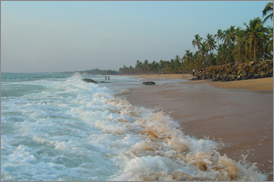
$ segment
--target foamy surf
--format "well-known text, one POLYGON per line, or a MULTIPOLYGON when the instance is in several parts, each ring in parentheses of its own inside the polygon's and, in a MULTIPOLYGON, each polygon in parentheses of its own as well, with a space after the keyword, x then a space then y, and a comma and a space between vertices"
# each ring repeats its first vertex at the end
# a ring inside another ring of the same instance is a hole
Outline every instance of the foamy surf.
POLYGON ((143 111, 139 111, 140 108, 133 107, 124 100, 111 99, 110 105, 119 105, 124 112, 122 113, 118 112, 112 118, 113 121, 119 121, 120 118, 124 119, 121 123, 128 133, 132 135, 138 135, 141 140, 130 147, 130 149, 113 158, 114 163, 118 165, 121 169, 118 174, 113 175, 109 180, 126 181, 136 181, 159 180, 163 181, 180 180, 217 180, 221 181, 236 180, 265 180, 266 176, 258 172, 256 166, 251 164, 235 162, 226 156, 222 156, 216 151, 222 144, 207 140, 198 140, 184 135, 178 124, 167 115, 162 112, 143 111), (125 116, 131 115, 131 121, 127 121, 125 116))
MULTIPOLYGON (((115 94, 125 92, 127 88, 116 89, 117 85, 125 84, 127 78, 119 79, 112 78, 112 85, 103 85, 83 82, 80 73, 71 77, 62 78, 31 80, 20 82, 5 82, 1 84, 6 95, 1 100, 1 180, 26 180, 42 180, 53 181, 60 180, 77 181, 81 180, 100 181, 140 181, 155 180, 168 181, 217 180, 221 181, 234 180, 260 181, 265 180, 267 176, 258 171, 255 164, 250 164, 244 161, 236 162, 225 156, 221 156, 217 150, 222 147, 222 143, 206 139, 198 139, 185 135, 182 128, 168 115, 161 111, 150 110, 132 105, 124 99, 116 97, 115 94), (5 92, 5 89, 10 89, 15 86, 25 91, 21 94, 5 92)), ((129 83, 134 85, 133 81, 129 79, 129 83)))

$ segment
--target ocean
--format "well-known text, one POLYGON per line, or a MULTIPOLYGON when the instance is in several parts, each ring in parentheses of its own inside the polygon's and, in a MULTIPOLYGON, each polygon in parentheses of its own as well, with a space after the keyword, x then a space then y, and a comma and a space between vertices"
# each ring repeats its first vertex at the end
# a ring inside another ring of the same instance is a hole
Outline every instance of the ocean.
MULTIPOLYGON (((267 175, 260 173, 255 164, 248 163, 244 158, 240 161, 235 161, 225 156, 221 156, 218 151, 225 144, 207 139, 198 139, 184 134, 178 123, 167 114, 157 109, 149 109, 132 105, 122 95, 128 93, 128 89, 140 86, 142 82, 137 77, 123 76, 110 76, 110 80, 106 80, 103 75, 91 75, 52 73, 1 73, 1 181, 8 181, 132 181, 141 181, 154 180, 166 181, 215 180, 224 181, 231 180, 262 181, 267 179, 267 175), (99 81, 104 81, 110 83, 88 83, 81 80, 85 78, 90 78, 99 81)), ((169 81, 164 79, 156 84, 162 84, 169 81)))

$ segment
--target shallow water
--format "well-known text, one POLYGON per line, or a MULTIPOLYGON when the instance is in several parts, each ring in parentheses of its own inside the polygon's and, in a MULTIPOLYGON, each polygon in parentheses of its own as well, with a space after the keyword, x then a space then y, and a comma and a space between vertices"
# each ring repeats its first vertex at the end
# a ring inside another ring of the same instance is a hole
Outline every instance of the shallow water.
MULTIPOLYGON (((177 180, 219 180, 223 181, 230 180, 266 180, 266 175, 260 173, 254 164, 250 164, 244 161, 237 162, 221 155, 216 151, 224 145, 215 141, 204 139, 196 139, 185 135, 177 123, 168 115, 156 109, 152 110, 132 105, 124 99, 115 95, 122 93, 126 93, 129 88, 137 87, 141 84, 140 80, 131 77, 111 76, 110 83, 100 83, 96 84, 83 82, 82 78, 91 78, 97 81, 105 81, 104 76, 96 75, 70 75, 55 73, 43 73, 21 74, 1 73, 1 180, 24 181, 37 180, 55 181, 59 180, 72 181, 84 180, 89 181, 102 181, 113 180, 124 181, 162 180, 166 181, 177 180)), ((162 80, 156 84, 164 84, 168 80, 162 80)))

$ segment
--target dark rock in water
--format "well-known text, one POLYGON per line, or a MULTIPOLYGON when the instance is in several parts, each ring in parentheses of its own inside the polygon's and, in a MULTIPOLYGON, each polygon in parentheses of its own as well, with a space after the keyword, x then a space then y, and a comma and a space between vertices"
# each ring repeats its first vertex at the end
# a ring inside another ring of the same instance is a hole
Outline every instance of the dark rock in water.
POLYGON ((100 83, 109 83, 111 82, 100 81, 100 83))
POLYGON ((97 82, 91 79, 87 78, 83 78, 82 80, 89 83, 89 82, 93 83, 97 83, 97 82))
POLYGON ((147 81, 149 82, 144 82, 141 84, 150 85, 155 85, 155 82, 151 81, 147 81))

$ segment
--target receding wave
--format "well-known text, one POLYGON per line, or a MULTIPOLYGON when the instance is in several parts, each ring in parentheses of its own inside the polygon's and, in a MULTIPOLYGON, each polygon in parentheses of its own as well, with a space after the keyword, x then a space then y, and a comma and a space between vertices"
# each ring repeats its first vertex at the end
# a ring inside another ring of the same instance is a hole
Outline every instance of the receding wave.
MULTIPOLYGON (((262 180, 266 179, 264 175, 260 174, 254 164, 249 164, 245 162, 236 162, 226 156, 221 156, 217 150, 224 144, 212 141, 200 139, 200 140, 192 138, 183 134, 183 132, 179 127, 178 123, 174 122, 170 117, 162 112, 156 112, 142 111, 133 107, 124 100, 112 99, 107 102, 114 107, 120 105, 121 109, 117 111, 118 115, 111 120, 121 122, 125 129, 122 133, 118 127, 116 132, 127 136, 127 134, 138 135, 142 140, 136 143, 126 151, 117 156, 113 159, 121 168, 120 172, 111 177, 111 180, 126 181, 128 180, 133 181, 161 180, 165 181, 176 180, 182 181, 203 180, 217 180, 221 181, 236 180, 262 180), (130 116, 131 120, 126 120, 125 116, 130 116)), ((108 132, 114 133, 115 128, 108 132)))

